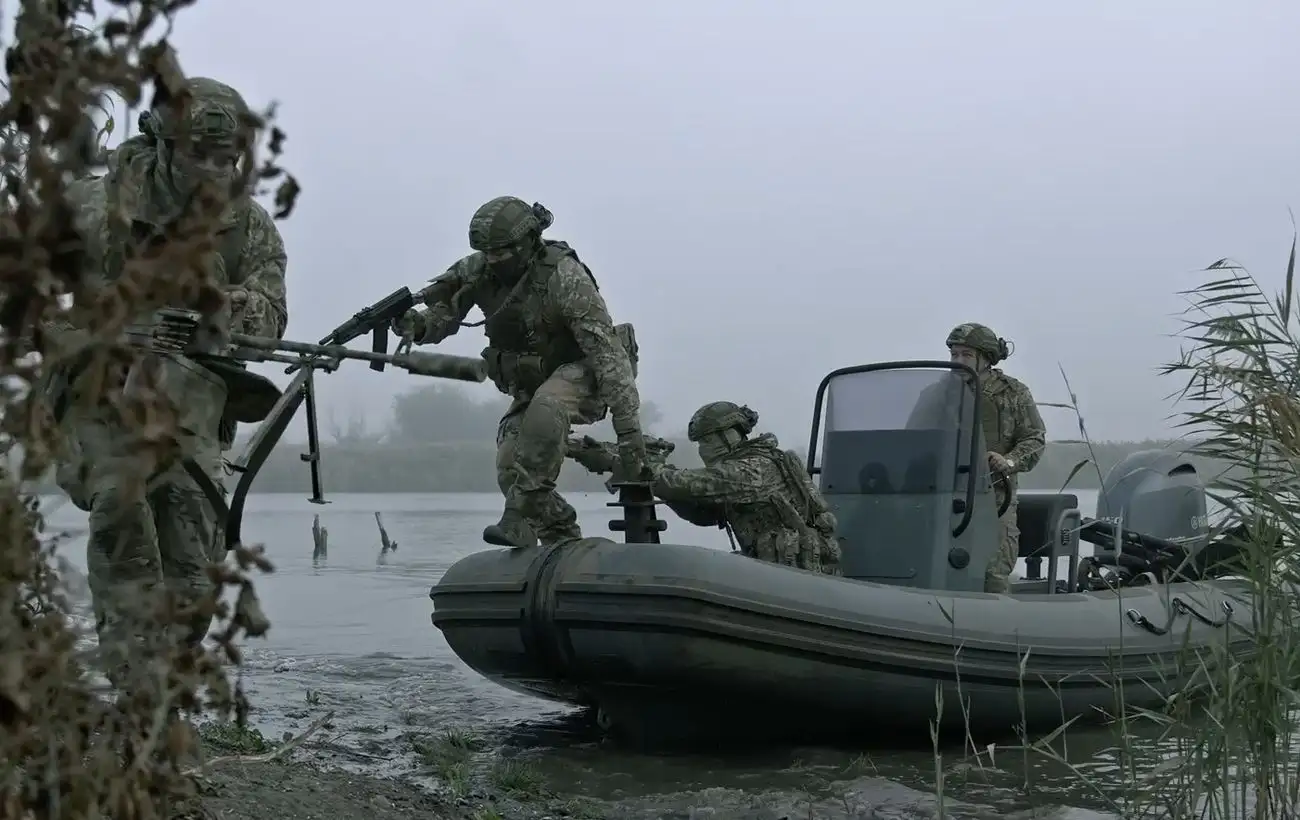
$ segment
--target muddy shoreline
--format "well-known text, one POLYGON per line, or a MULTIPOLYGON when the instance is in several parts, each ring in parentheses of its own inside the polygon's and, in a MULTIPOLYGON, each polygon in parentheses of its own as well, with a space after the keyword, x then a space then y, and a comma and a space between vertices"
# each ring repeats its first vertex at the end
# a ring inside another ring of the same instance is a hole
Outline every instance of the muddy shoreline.
MULTIPOLYGON (((1010 806, 974 805, 917 791, 859 769, 811 775, 803 790, 712 788, 648 795, 609 795, 605 800, 556 790, 525 756, 504 756, 473 734, 451 730, 397 740, 416 761, 411 771, 382 777, 355 770, 364 748, 305 742, 271 761, 259 762, 248 759, 275 753, 281 744, 267 741, 257 731, 210 724, 201 728, 206 766, 199 778, 202 816, 214 820, 339 820, 356 817, 378 820, 417 817, 447 820, 542 820, 547 817, 580 820, 695 820, 801 820, 805 818, 899 820, 1056 817, 1060 820, 1092 820, 1105 815, 1074 811, 1015 810, 1010 806)), ((391 752, 394 741, 385 738, 374 742, 391 752)))

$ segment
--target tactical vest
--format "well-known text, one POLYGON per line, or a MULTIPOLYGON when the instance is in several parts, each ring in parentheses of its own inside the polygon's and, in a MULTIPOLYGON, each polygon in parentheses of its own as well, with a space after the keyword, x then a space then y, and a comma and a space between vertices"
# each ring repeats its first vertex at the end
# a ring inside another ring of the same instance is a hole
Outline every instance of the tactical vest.
MULTIPOLYGON (((547 315, 544 301, 549 283, 564 258, 570 258, 581 266, 598 291, 599 286, 593 274, 568 244, 562 241, 544 240, 543 248, 500 306, 484 319, 484 330, 490 346, 483 351, 487 374, 501 391, 509 395, 535 392, 559 367, 583 361, 586 357, 572 332, 560 317, 547 315)), ((635 378, 639 356, 633 328, 630 324, 615 325, 615 333, 629 354, 635 378)))
POLYGON ((766 458, 776 466, 782 477, 789 496, 773 500, 786 524, 797 531, 812 529, 826 537, 833 537, 833 530, 825 525, 826 519, 825 515, 829 510, 824 501, 810 492, 808 485, 803 479, 803 465, 793 451, 783 450, 769 442, 760 439, 742 443, 720 460, 727 461, 759 456, 766 458))
MULTIPOLYGON (((792 451, 782 450, 773 443, 760 438, 743 444, 724 457, 724 461, 758 456, 768 459, 778 468, 786 492, 766 500, 776 518, 769 526, 780 525, 798 534, 798 555, 794 557, 793 565, 806 569, 839 574, 840 550, 835 538, 835 520, 829 509, 822 499, 811 491, 808 483, 804 478, 803 465, 792 451)), ((760 545, 746 545, 763 552, 760 545)))
MULTIPOLYGON (((145 227, 146 223, 136 223, 124 224, 116 220, 107 220, 104 229, 104 248, 103 273, 107 282, 115 282, 122 274, 125 267, 127 247, 135 241, 144 245, 163 241, 158 237, 134 237, 135 226, 145 227)), ((217 235, 217 250, 223 262, 226 280, 217 285, 226 285, 238 278, 235 274, 239 271, 245 234, 246 236, 252 210, 246 202, 237 206, 238 210, 234 224, 217 235)))
POLYGON ((1014 443, 1007 439, 1013 432, 1005 397, 1011 392, 1011 386, 998 371, 991 369, 980 378, 981 399, 981 426, 984 434, 986 449, 1004 455, 1009 452, 1014 443))
MULTIPOLYGON (((227 449, 234 442, 238 421, 257 422, 265 418, 266 399, 265 378, 249 371, 243 363, 204 361, 203 365, 224 380, 228 386, 227 411, 219 424, 219 437, 222 449, 227 449), (242 406, 240 395, 250 391, 258 397, 253 412, 242 406)), ((153 226, 140 222, 123 223, 117 220, 106 219, 103 229, 103 275, 109 284, 120 278, 124 271, 129 247, 138 242, 137 253, 145 250, 149 244, 165 241, 159 236, 146 234, 145 230, 153 230, 153 226)), ((244 201, 233 206, 237 209, 232 225, 216 235, 216 249, 221 261, 218 272, 218 287, 240 280, 243 247, 252 213, 251 203, 244 201)), ((143 316, 139 321, 148 322, 152 316, 143 316)))

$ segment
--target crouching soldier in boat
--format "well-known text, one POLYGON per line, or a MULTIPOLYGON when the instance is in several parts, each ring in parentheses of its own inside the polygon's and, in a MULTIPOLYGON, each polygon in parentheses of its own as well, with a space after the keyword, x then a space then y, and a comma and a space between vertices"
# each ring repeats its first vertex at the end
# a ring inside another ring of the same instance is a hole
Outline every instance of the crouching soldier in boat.
POLYGON ((652 491, 683 519, 698 526, 717 526, 724 529, 745 556, 838 576, 840 551, 835 538, 835 518, 795 453, 781 449, 776 436, 766 433, 750 439, 759 415, 750 408, 729 402, 713 402, 698 409, 688 424, 688 438, 698 446, 703 468, 686 469, 651 460, 652 491))
POLYGON ((994 474, 995 503, 1000 510, 1009 493, 1011 502, 1000 519, 1000 548, 991 561, 985 574, 985 592, 1002 593, 1009 590, 1009 577, 1018 558, 1017 494, 1018 474, 1031 470, 1038 462, 1045 446, 1045 426, 1029 388, 1018 380, 1005 374, 995 366, 1010 356, 1011 348, 987 326, 975 323, 963 323, 952 330, 946 340, 951 360, 971 367, 980 375, 982 424, 990 469, 994 474))
MULTIPOLYGON (((100 645, 110 654, 110 681, 121 682, 131 644, 153 637, 136 610, 151 590, 164 586, 192 607, 210 590, 209 564, 224 561, 222 450, 230 447, 236 423, 265 419, 280 393, 272 382, 230 361, 201 360, 184 352, 190 341, 174 337, 166 309, 137 317, 125 336, 142 351, 134 362, 105 361, 105 346, 77 316, 47 327, 51 357, 42 392, 66 439, 55 479, 77 507, 88 512, 87 568, 100 645), (169 438, 159 441, 131 441, 143 415, 129 424, 123 415, 151 412, 169 438)), ((280 338, 287 323, 284 244, 271 216, 252 199, 240 176, 251 142, 248 108, 238 91, 208 78, 190 78, 183 107, 160 106, 140 116, 141 134, 126 141, 111 153, 106 177, 81 179, 70 185, 91 285, 88 307, 145 266, 167 264, 169 252, 178 269, 165 274, 180 280, 188 264, 206 272, 207 292, 192 287, 194 315, 221 329, 280 338), (194 250, 188 231, 200 236, 212 229, 215 247, 208 253, 194 250)), ((179 641, 193 645, 204 639, 212 616, 199 605, 179 641)))
POLYGON ((573 424, 593 424, 611 413, 622 468, 628 476, 641 474, 647 454, 640 424, 640 399, 635 381, 637 350, 632 325, 614 325, 593 274, 566 243, 541 238, 554 219, 548 210, 514 197, 498 197, 480 207, 469 222, 469 245, 475 252, 459 260, 420 294, 428 310, 413 309, 394 323, 396 331, 419 344, 436 344, 460 330, 471 307, 480 307, 489 345, 483 352, 488 374, 500 391, 513 399, 498 427, 497 480, 506 502, 501 520, 483 530, 484 541, 501 546, 550 545, 581 538, 575 509, 555 490, 573 424))

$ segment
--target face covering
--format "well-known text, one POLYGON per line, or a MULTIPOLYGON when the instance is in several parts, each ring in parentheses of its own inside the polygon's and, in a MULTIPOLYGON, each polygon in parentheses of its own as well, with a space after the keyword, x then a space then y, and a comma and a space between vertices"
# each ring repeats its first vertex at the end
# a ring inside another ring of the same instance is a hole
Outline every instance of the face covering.
POLYGON ((524 240, 511 247, 485 252, 489 270, 493 276, 503 283, 509 285, 515 284, 526 272, 535 248, 534 243, 530 240, 524 240))
POLYGON ((711 434, 703 438, 698 444, 698 452, 703 463, 707 466, 711 466, 721 460, 730 453, 739 439, 739 435, 734 431, 728 430, 720 433, 711 434))
POLYGON ((196 140, 182 150, 178 145, 172 156, 171 178, 179 193, 184 196, 192 195, 205 182, 212 184, 216 191, 233 197, 233 188, 238 170, 237 163, 240 156, 232 144, 208 140, 196 140))

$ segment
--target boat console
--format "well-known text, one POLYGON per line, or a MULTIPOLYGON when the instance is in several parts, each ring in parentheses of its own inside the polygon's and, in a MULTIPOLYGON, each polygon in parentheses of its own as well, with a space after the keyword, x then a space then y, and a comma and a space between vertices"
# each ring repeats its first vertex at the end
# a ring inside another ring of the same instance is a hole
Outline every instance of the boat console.
MULTIPOLYGON (((999 520, 1010 502, 1004 497, 999 510, 993 486, 1006 478, 989 470, 985 431, 996 422, 991 404, 981 400, 976 371, 949 361, 919 360, 877 363, 841 368, 825 376, 817 390, 807 466, 837 518, 844 576, 884 584, 950 591, 983 591, 985 568, 999 546, 999 520)), ((1084 519, 1073 493, 1018 492, 1019 557, 1025 560, 1025 577, 1011 582, 1012 593, 1056 594, 1090 588, 1162 581, 1175 572, 1184 575, 1209 542, 1205 487, 1193 464, 1181 453, 1165 449, 1136 452, 1111 469, 1102 482, 1095 519, 1084 519), (1098 546, 1094 555, 1080 560, 1081 540, 1098 546)))
POLYGON ((983 408, 977 398, 978 375, 970 368, 954 362, 922 360, 866 364, 836 370, 824 377, 817 391, 807 465, 837 519, 842 571, 846 577, 900 586, 975 592, 983 590, 985 568, 998 547, 998 514, 983 434, 983 408))

